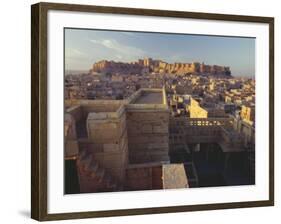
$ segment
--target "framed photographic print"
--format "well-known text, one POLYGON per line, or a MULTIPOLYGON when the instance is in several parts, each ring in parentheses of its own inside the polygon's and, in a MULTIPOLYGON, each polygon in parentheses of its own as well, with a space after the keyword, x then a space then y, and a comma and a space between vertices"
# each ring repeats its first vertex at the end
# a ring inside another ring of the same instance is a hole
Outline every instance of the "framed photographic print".
POLYGON ((32 67, 32 218, 42 221, 51 220, 145 214, 263 206, 273 206, 274 199, 274 18, 173 11, 48 3, 32 4, 32 67))

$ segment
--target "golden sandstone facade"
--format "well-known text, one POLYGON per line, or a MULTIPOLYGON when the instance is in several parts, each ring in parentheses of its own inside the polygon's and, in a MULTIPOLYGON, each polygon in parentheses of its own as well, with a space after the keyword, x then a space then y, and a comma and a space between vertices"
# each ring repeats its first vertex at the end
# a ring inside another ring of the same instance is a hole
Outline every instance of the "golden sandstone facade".
POLYGON ((79 193, 130 190, 158 189, 169 188, 169 178, 176 179, 168 172, 172 172, 176 169, 182 171, 176 176, 178 187, 187 187, 188 184, 183 165, 177 164, 170 168, 169 149, 169 112, 164 89, 141 89, 127 99, 107 101, 99 100, 66 100, 65 104, 66 108, 65 121, 65 160, 73 160, 77 169, 79 188, 79 193), (165 175, 165 182, 161 179, 165 175))
POLYGON ((192 98, 191 99, 189 110, 190 112, 190 118, 207 118, 208 116, 208 111, 204 109, 200 106, 198 101, 197 101, 192 98))
POLYGON ((198 99, 197 100, 191 97, 190 104, 188 108, 188 109, 190 113, 190 118, 203 118, 222 117, 227 117, 226 112, 225 114, 224 108, 220 108, 215 105, 216 104, 206 102, 201 105, 198 99))
POLYGON ((208 153, 215 152, 216 147, 220 147, 222 155, 220 161, 223 165, 223 173, 227 173, 231 159, 236 158, 237 154, 244 154, 246 146, 250 150, 254 140, 255 132, 254 128, 243 120, 232 117, 210 117, 195 99, 191 100, 190 117, 171 117, 164 89, 140 89, 125 100, 65 100, 65 164, 72 163, 74 169, 64 169, 68 172, 77 172, 77 174, 66 177, 69 173, 65 173, 65 179, 69 178, 68 187, 74 184, 73 177, 77 176, 78 190, 65 192, 68 193, 111 192, 117 191, 144 190, 194 187, 198 186, 198 179, 193 162, 189 161, 177 161, 183 158, 182 155, 190 157, 192 153, 200 153, 201 145, 209 145, 204 150, 208 153))
POLYGON ((203 63, 194 62, 190 63, 175 63, 171 64, 160 60, 154 60, 150 58, 145 58, 144 60, 140 59, 136 62, 124 63, 126 62, 119 62, 103 60, 94 64, 91 71, 99 73, 110 73, 133 74, 140 74, 148 72, 163 73, 173 73, 180 74, 193 73, 197 73, 217 75, 225 75, 230 76, 231 72, 229 67, 216 65, 206 65, 203 63))
POLYGON ((255 107, 253 106, 247 106, 243 105, 241 109, 241 118, 250 123, 253 123, 255 120, 255 107))

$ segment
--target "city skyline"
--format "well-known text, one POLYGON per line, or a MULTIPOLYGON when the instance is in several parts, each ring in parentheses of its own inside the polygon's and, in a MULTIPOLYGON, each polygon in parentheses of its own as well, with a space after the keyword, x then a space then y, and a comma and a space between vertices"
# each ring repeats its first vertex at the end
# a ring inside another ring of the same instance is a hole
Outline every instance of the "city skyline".
POLYGON ((89 70, 95 62, 102 60, 110 60, 124 62, 136 61, 140 58, 150 57, 159 59, 169 63, 182 62, 198 62, 208 64, 230 66, 233 76, 243 76, 254 77, 255 73, 255 38, 235 37, 208 36, 185 34, 171 34, 138 32, 116 31, 88 30, 82 29, 73 29, 67 28, 65 31, 65 70, 89 70))

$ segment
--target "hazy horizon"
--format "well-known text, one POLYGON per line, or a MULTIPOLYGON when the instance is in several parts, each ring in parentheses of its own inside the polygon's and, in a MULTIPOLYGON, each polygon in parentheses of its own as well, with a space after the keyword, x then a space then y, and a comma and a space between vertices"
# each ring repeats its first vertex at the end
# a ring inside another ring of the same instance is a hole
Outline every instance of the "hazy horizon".
POLYGON ((158 60, 162 60, 168 63, 173 63, 177 62, 184 63, 198 62, 213 65, 229 66, 233 76, 247 76, 251 77, 255 76, 255 38, 239 37, 206 36, 204 35, 151 33, 141 32, 92 30, 84 29, 75 29, 67 28, 65 31, 65 71, 89 71, 94 63, 103 60, 110 60, 122 62, 131 62, 148 57, 158 60))

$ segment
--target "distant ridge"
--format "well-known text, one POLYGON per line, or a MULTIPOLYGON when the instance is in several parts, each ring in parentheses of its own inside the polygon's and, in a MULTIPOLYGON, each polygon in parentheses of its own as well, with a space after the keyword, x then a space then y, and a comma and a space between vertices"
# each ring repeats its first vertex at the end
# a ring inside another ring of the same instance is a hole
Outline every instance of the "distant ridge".
POLYGON ((73 75, 84 74, 87 73, 85 74, 89 73, 89 70, 65 70, 65 75, 73 75))

